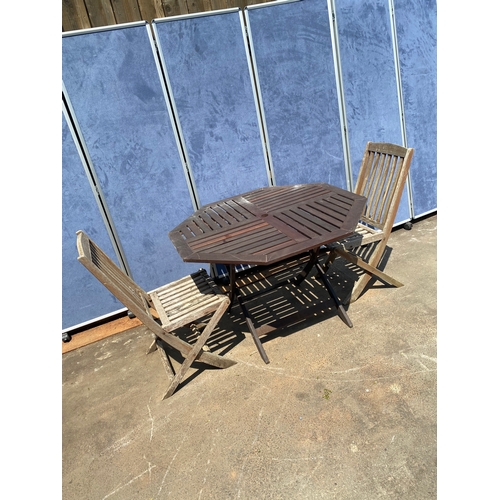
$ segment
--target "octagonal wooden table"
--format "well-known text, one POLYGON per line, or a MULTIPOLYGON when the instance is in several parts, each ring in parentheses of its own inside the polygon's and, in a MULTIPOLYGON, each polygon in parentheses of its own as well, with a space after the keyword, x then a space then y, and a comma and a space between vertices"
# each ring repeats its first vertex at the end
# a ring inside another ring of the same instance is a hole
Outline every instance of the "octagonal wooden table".
POLYGON ((184 261, 227 265, 230 270, 230 294, 231 302, 237 297, 259 352, 265 363, 269 361, 260 341, 258 332, 244 304, 245 300, 237 291, 234 266, 243 264, 268 265, 279 262, 306 252, 310 253, 309 261, 296 279, 296 285, 300 283, 315 266, 337 309, 340 317, 351 328, 352 323, 335 293, 318 258, 320 248, 324 245, 344 238, 354 232, 366 203, 365 197, 325 183, 315 183, 261 188, 203 206, 171 231, 169 237, 184 261))

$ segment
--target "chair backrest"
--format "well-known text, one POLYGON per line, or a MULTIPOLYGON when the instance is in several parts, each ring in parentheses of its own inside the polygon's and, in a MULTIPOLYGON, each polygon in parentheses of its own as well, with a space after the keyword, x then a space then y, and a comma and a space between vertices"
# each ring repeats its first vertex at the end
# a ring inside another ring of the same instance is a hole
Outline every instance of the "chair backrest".
POLYGON ((80 230, 76 232, 77 238, 78 260, 132 313, 147 326, 158 326, 155 321, 150 311, 149 295, 129 277, 92 241, 87 234, 80 230))
POLYGON ((367 203, 361 220, 385 232, 391 232, 410 167, 414 149, 388 143, 380 143, 368 142, 366 147, 354 192, 367 197, 367 203))

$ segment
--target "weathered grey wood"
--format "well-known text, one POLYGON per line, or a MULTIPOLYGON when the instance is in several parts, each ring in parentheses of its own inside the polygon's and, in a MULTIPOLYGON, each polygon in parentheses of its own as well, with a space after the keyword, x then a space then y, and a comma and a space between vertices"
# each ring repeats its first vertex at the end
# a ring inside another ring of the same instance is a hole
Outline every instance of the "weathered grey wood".
POLYGON ((367 197, 367 203, 365 209, 357 226, 355 234, 343 240, 326 245, 330 253, 324 265, 328 266, 337 256, 342 256, 366 271, 355 284, 350 299, 351 303, 358 299, 372 276, 399 288, 403 284, 377 269, 392 230, 412 159, 414 149, 388 143, 378 143, 368 142, 364 154, 358 178, 354 192, 367 197), (367 262, 350 251, 356 248, 377 243, 367 262))
POLYGON ((362 268, 368 273, 373 276, 377 277, 383 281, 396 287, 400 287, 404 285, 402 283, 376 268, 368 264, 362 259, 358 256, 349 252, 347 252, 339 248, 338 247, 335 251, 337 255, 344 258, 350 262, 362 268))
POLYGON ((234 361, 203 350, 203 346, 229 305, 229 298, 220 291, 204 269, 147 293, 120 269, 83 231, 77 231, 78 260, 150 330, 156 340, 155 345, 150 346, 148 353, 158 348, 170 382, 164 398, 172 395, 194 360, 198 360, 217 367, 226 368, 233 365, 234 361), (208 315, 212 316, 198 339, 193 346, 171 333, 182 326, 186 326, 208 315), (176 375, 158 338, 181 353, 185 359, 176 375))
MULTIPOLYGON (((182 380, 188 369, 192 363, 198 356, 213 330, 227 308, 229 304, 229 299, 226 297, 228 301, 221 304, 225 307, 217 307, 211 319, 193 346, 190 353, 186 357, 184 361, 170 385, 163 399, 170 397, 173 393, 178 385, 182 380)), ((193 321, 189 321, 190 324, 193 321)))
MULTIPOLYGON (((155 344, 160 356, 163 365, 169 381, 169 385, 167 391, 172 387, 172 383, 175 378, 175 373, 173 367, 169 358, 162 344, 161 345, 161 340, 157 337, 155 340, 155 344)), ((161 398, 165 400, 165 397, 161 398)), ((149 350, 148 353, 149 355, 149 350)))

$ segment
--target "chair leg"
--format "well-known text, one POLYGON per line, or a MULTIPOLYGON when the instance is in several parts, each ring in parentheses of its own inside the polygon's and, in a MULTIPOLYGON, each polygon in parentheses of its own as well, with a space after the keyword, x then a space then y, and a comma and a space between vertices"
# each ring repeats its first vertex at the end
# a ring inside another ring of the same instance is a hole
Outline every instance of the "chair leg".
POLYGON ((331 253, 344 258, 354 264, 363 269, 365 272, 355 284, 354 286, 349 300, 351 303, 356 301, 359 297, 372 277, 375 277, 386 283, 396 287, 404 286, 402 283, 376 268, 373 264, 378 263, 386 246, 381 242, 370 258, 370 262, 366 262, 358 256, 352 253, 339 248, 335 249, 331 253))
MULTIPOLYGON (((204 329, 206 328, 207 324, 203 323, 193 323, 189 326, 191 330, 196 336, 196 339, 199 339, 199 337, 204 329)), ((203 351, 206 352, 212 352, 206 343, 202 346, 203 351)))
MULTIPOLYGON (((169 332, 164 331, 159 325, 157 330, 155 327, 154 333, 164 341, 168 345, 179 351, 184 358, 192 351, 192 345, 182 340, 178 337, 169 332)), ((237 363, 233 360, 210 352, 201 351, 199 358, 199 361, 218 368, 227 368, 237 363)))
POLYGON ((362 259, 356 255, 345 251, 341 249, 334 250, 338 255, 342 257, 361 268, 371 275, 377 277, 381 280, 388 284, 398 287, 404 286, 402 283, 383 272, 366 262, 362 259))
POLYGON ((149 354, 157 350, 157 345, 156 341, 157 337, 153 334, 154 339, 153 340, 149 348, 148 349, 147 354, 149 354))
POLYGON ((169 381, 171 384, 175 377, 175 373, 173 367, 165 349, 161 344, 161 340, 158 338, 155 342, 161 360, 164 366, 169 381))
POLYGON ((366 286, 372 277, 371 275, 364 273, 361 277, 354 285, 351 294, 349 298, 349 303, 354 303, 359 297, 366 287, 366 286))
POLYGON ((173 394, 189 368, 193 362, 198 356, 202 350, 203 346, 212 332, 227 308, 230 302, 224 301, 215 312, 210 320, 186 357, 180 368, 170 384, 163 398, 161 399, 165 399, 169 397, 173 394))
POLYGON ((330 265, 334 260, 336 257, 335 251, 333 250, 331 250, 328 254, 328 256, 323 265, 323 268, 326 273, 330 265))

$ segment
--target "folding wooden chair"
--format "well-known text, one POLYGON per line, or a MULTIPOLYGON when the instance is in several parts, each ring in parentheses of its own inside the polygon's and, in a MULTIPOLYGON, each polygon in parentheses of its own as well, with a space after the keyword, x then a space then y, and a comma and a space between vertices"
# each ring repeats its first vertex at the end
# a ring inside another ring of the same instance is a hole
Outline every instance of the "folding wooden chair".
POLYGON ((337 257, 342 257, 361 268, 364 272, 354 285, 350 298, 350 302, 357 300, 373 276, 387 283, 397 287, 404 285, 388 275, 377 269, 382 257, 392 230, 412 159, 414 149, 387 143, 378 143, 368 142, 366 147, 354 192, 367 198, 366 208, 353 235, 345 239, 328 245, 329 255, 325 263, 326 268, 337 257))
POLYGON ((120 269, 83 231, 77 231, 78 260, 132 313, 151 331, 154 340, 148 351, 148 354, 158 348, 170 382, 163 399, 170 397, 174 392, 195 359, 216 367, 227 368, 237 362, 206 351, 203 347, 229 305, 229 298, 220 291, 204 269, 147 293, 120 269), (180 352, 185 359, 176 374, 159 339, 180 352), (172 332, 182 326, 188 326, 199 336, 193 346, 181 339, 172 332), (200 327, 195 321, 212 314, 208 322, 200 327))

